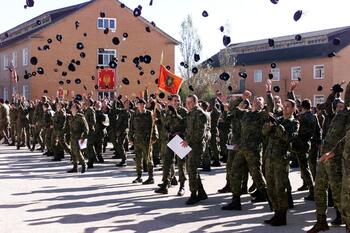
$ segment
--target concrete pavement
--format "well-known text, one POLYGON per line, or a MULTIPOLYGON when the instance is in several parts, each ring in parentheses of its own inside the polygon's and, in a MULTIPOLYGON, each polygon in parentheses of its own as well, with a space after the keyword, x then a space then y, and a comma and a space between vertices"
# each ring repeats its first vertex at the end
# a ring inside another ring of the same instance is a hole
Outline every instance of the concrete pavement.
MULTIPOLYGON (((219 208, 231 199, 230 194, 217 194, 217 190, 225 185, 225 167, 217 168, 209 173, 202 173, 203 182, 209 198, 198 205, 191 207, 185 205, 189 192, 187 186, 185 197, 176 197, 177 187, 171 188, 168 195, 161 195, 153 193, 157 183, 161 183, 161 171, 155 172, 156 184, 147 186, 131 183, 135 176, 133 160, 129 154, 129 166, 125 168, 119 168, 115 167, 116 160, 109 159, 112 155, 108 152, 105 164, 97 164, 95 169, 91 170, 84 174, 71 174, 65 173, 70 167, 68 158, 61 162, 51 162, 49 158, 39 153, 31 153, 24 149, 18 151, 11 147, 0 145, 0 233, 92 233, 115 232, 134 232, 138 233, 149 232, 183 233, 190 232, 253 232, 259 233, 280 232, 289 233, 306 232, 315 222, 314 202, 304 202, 305 192, 293 192, 296 207, 288 212, 288 227, 273 227, 262 224, 263 220, 272 216, 266 203, 251 204, 249 195, 243 195, 243 211, 223 211, 219 208)), ((300 174, 298 170, 293 170, 290 175, 294 191, 301 185, 300 174)), ((344 227, 331 227, 330 233, 345 232, 344 227)), ((329 209, 329 217, 335 217, 334 209, 329 209)))

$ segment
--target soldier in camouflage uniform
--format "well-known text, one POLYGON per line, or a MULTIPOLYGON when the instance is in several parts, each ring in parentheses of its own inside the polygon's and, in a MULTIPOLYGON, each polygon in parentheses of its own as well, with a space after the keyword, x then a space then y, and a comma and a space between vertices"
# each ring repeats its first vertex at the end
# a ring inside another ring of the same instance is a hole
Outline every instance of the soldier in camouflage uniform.
POLYGON ((89 127, 84 115, 81 110, 81 105, 78 103, 74 103, 71 107, 71 111, 72 115, 70 118, 69 126, 70 132, 70 143, 72 160, 73 164, 73 168, 67 172, 70 173, 74 173, 78 172, 78 161, 82 166, 81 174, 86 172, 86 164, 80 148, 79 142, 82 143, 87 137, 89 133, 89 127))
MULTIPOLYGON (((170 141, 177 135, 184 139, 185 127, 185 121, 187 113, 186 109, 180 106, 181 104, 181 99, 179 95, 172 95, 170 104, 164 114, 165 116, 164 122, 163 122, 166 140, 164 143, 165 146, 170 141)), ((172 172, 173 173, 176 156, 170 148, 166 147, 164 152, 163 161, 163 182, 160 187, 160 188, 155 191, 157 193, 168 194, 168 188, 173 182, 172 172)), ((186 179, 185 172, 185 159, 176 158, 178 159, 179 178, 180 186, 178 193, 178 196, 183 196, 185 192, 184 184, 186 179)))
POLYGON ((124 143, 126 139, 127 135, 127 130, 129 127, 129 123, 131 115, 127 108, 130 106, 124 106, 124 103, 122 108, 117 109, 117 119, 116 124, 114 130, 115 130, 116 138, 115 151, 117 155, 121 157, 121 159, 120 163, 116 164, 117 167, 123 167, 127 165, 126 162, 127 157, 126 156, 126 152, 124 147, 124 143))
POLYGON ((64 158, 64 151, 66 151, 69 155, 70 153, 70 149, 67 143, 65 136, 65 130, 67 123, 67 117, 64 106, 64 103, 60 102, 59 102, 57 103, 56 104, 56 111, 54 115, 52 120, 53 126, 52 137, 51 139, 54 158, 52 161, 62 161, 60 160, 64 158))
MULTIPOLYGON (((329 185, 332 190, 334 205, 337 215, 332 224, 335 225, 339 225, 342 223, 340 210, 342 209, 341 202, 341 186, 339 185, 342 181, 342 158, 344 147, 344 143, 340 140, 346 135, 346 131, 350 126, 350 110, 345 107, 343 103, 337 103, 342 105, 343 110, 337 112, 334 116, 330 124, 326 135, 321 147, 321 157, 317 167, 315 187, 315 197, 317 220, 316 224, 307 233, 314 233, 327 230, 329 229, 326 219, 327 205, 327 190, 329 185), (331 151, 333 156, 331 160, 326 159, 331 151)), ((331 108, 336 95, 342 91, 341 85, 337 84, 333 86, 331 95, 327 99, 326 108, 331 108)), ((345 98, 346 105, 348 108, 350 101, 350 83, 346 87, 345 98)))
POLYGON ((9 112, 10 120, 10 130, 11 144, 8 145, 13 146, 15 146, 17 131, 17 125, 16 127, 17 121, 17 117, 18 115, 17 110, 18 112, 16 105, 13 103, 11 103, 10 106, 10 114, 9 112))
POLYGON ((8 134, 9 125, 10 121, 9 116, 9 106, 8 108, 7 103, 6 105, 2 99, 0 102, 0 142, 3 138, 4 140, 4 144, 8 144, 9 143, 8 134))
POLYGON ((94 162, 96 162, 97 161, 95 148, 94 147, 95 142, 97 139, 95 136, 96 118, 96 114, 94 108, 93 110, 94 101, 91 99, 87 99, 83 106, 84 108, 84 115, 89 127, 89 133, 87 139, 87 145, 86 152, 88 160, 88 168, 93 168, 94 162))
POLYGON ((221 114, 219 107, 220 107, 218 103, 217 102, 216 98, 213 98, 210 103, 209 109, 210 115, 210 125, 211 123, 210 129, 211 137, 209 143, 209 147, 211 160, 214 162, 210 165, 216 167, 217 167, 221 166, 219 158, 219 153, 220 155, 218 143, 219 135, 218 125, 221 114))
MULTIPOLYGON (((264 97, 256 97, 253 102, 251 111, 243 109, 235 108, 234 113, 241 123, 241 139, 238 152, 234 157, 232 170, 233 172, 231 183, 231 187, 233 195, 232 202, 229 204, 222 207, 223 210, 241 210, 241 202, 240 198, 241 194, 242 174, 243 174, 242 167, 246 160, 248 167, 248 169, 257 187, 258 191, 252 202, 261 202, 266 201, 267 196, 266 189, 266 184, 261 169, 262 145, 262 138, 263 140, 262 129, 263 125, 268 121, 268 113, 263 110, 264 104, 264 97)), ((243 95, 243 99, 240 97, 235 100, 240 103, 244 99, 248 99, 251 95, 250 91, 245 91, 243 95)), ((271 112, 272 107, 270 105, 267 112, 271 112)))
POLYGON ((47 151, 46 155, 49 156, 54 156, 53 151, 52 145, 52 140, 53 122, 54 111, 51 108, 50 104, 49 103, 45 103, 43 104, 44 116, 44 125, 45 129, 44 132, 45 144, 47 151))
POLYGON ((137 111, 132 115, 130 120, 129 139, 134 145, 135 150, 136 162, 136 166, 137 178, 132 183, 142 183, 142 172, 143 160, 147 165, 148 179, 141 184, 145 185, 154 183, 153 174, 152 146, 152 144, 156 141, 158 137, 158 133, 156 125, 153 122, 153 113, 145 108, 146 103, 144 99, 138 99, 137 106, 137 111))
POLYGON ((17 114, 17 148, 18 150, 26 145, 30 150, 30 140, 29 123, 29 119, 28 114, 29 116, 28 108, 26 100, 22 97, 19 103, 17 114))
POLYGON ((191 195, 185 204, 190 205, 195 204, 202 200, 204 200, 208 198, 206 193, 203 187, 198 169, 200 163, 201 157, 203 154, 205 146, 206 129, 209 123, 208 118, 202 109, 198 105, 198 97, 195 95, 189 95, 186 99, 186 107, 189 111, 186 118, 186 124, 185 139, 182 143, 182 146, 185 147, 189 146, 192 148, 191 152, 187 155, 186 160, 187 158, 186 165, 189 178, 189 184, 191 195))
POLYGON ((35 132, 33 136, 33 144, 31 150, 32 151, 36 150, 35 149, 36 144, 39 143, 41 146, 40 150, 43 151, 45 147, 43 137, 44 121, 43 104, 47 102, 47 98, 46 96, 42 96, 41 101, 38 102, 35 108, 33 119, 34 124, 35 122, 34 130, 35 132))
POLYGON ((270 122, 265 124, 262 131, 264 136, 268 137, 268 142, 266 150, 266 159, 265 164, 267 191, 272 204, 272 208, 275 214, 271 219, 265 221, 265 223, 275 226, 287 225, 286 217, 288 206, 288 192, 286 188, 286 183, 288 183, 289 163, 289 159, 287 153, 291 143, 298 135, 299 124, 293 115, 296 109, 294 100, 287 99, 284 103, 283 113, 283 117, 274 118, 272 111, 271 114, 271 118, 270 122))
POLYGON ((95 142, 94 147, 97 157, 98 162, 103 163, 104 163, 104 160, 102 156, 102 151, 103 147, 104 139, 107 133, 106 129, 109 125, 109 120, 108 115, 103 113, 102 110, 102 104, 100 101, 96 101, 95 106, 94 105, 96 115, 96 119, 95 136, 94 134, 95 142))

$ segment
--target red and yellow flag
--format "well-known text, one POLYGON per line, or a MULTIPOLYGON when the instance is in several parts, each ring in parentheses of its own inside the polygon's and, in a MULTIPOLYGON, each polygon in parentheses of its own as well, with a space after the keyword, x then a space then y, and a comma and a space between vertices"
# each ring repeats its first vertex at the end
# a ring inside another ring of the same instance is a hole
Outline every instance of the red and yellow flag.
POLYGON ((116 77, 115 70, 113 69, 106 68, 98 71, 98 89, 102 91, 107 91, 116 89, 115 88, 115 81, 116 77))
POLYGON ((183 78, 176 75, 167 70, 165 66, 161 64, 160 68, 160 72, 158 82, 158 88, 162 91, 172 94, 178 94, 178 93, 183 82, 183 78))

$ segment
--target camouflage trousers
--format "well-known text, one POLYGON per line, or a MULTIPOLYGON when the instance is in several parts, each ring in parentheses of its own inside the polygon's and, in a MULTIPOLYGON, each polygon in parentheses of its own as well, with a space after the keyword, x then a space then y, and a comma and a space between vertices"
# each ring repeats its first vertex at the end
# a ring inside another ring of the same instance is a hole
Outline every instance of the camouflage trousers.
POLYGON ((346 225, 350 226, 350 154, 346 151, 344 150, 342 161, 342 181, 341 200, 341 211, 344 222, 345 220, 346 225))
POLYGON ((312 141, 311 146, 310 152, 309 154, 308 161, 310 169, 313 179, 314 181, 316 178, 316 172, 317 164, 317 160, 320 155, 320 150, 318 146, 313 142, 312 141))
POLYGON ((84 158, 81 150, 79 144, 79 140, 81 139, 71 138, 70 146, 71 148, 71 153, 73 165, 77 166, 79 161, 80 164, 85 164, 84 158))
POLYGON ((200 165, 201 156, 202 156, 204 150, 205 144, 203 143, 198 143, 189 145, 192 147, 192 151, 186 156, 186 166, 188 174, 189 180, 189 186, 191 193, 196 193, 199 189, 203 187, 198 169, 200 165))
POLYGON ((330 186, 333 195, 334 207, 340 210, 341 194, 342 171, 341 159, 338 157, 323 163, 318 163, 316 175, 315 190, 315 194, 316 213, 319 215, 325 215, 327 211, 327 200, 328 202, 327 193, 328 187, 330 186))
POLYGON ((30 146, 30 130, 29 125, 25 126, 21 125, 23 126, 17 126, 17 130, 16 128, 17 134, 17 145, 22 145, 20 144, 27 145, 29 148, 30 146))
POLYGON ((56 130, 54 129, 51 136, 52 148, 54 155, 56 156, 65 152, 69 154, 71 153, 70 150, 69 146, 64 136, 64 132, 63 132, 60 130, 56 130))
POLYGON ((36 125, 34 129, 33 128, 34 133, 33 138, 33 144, 35 144, 39 143, 43 149, 45 147, 44 143, 43 134, 44 131, 42 126, 40 125, 36 125))
POLYGON ((211 162, 210 149, 210 143, 207 143, 206 141, 204 151, 201 157, 202 166, 203 168, 207 168, 211 166, 211 162))
MULTIPOLYGON (((233 161, 236 153, 237 153, 237 151, 229 150, 228 153, 227 161, 226 166, 226 177, 227 185, 228 183, 231 187, 231 179, 233 171, 232 169, 233 165, 233 161)), ((242 168, 242 185, 241 187, 243 188, 247 187, 248 179, 248 172, 247 163, 245 162, 242 168)))
POLYGON ((45 145, 48 151, 53 152, 53 148, 52 146, 53 144, 52 139, 52 135, 53 129, 49 128, 45 128, 44 131, 44 139, 45 145))
POLYGON ((311 193, 313 191, 314 182, 310 171, 308 160, 309 154, 307 153, 296 153, 296 156, 299 164, 301 175, 301 177, 306 185, 309 187, 311 193))
MULTIPOLYGON (((175 175, 175 168, 176 156, 173 151, 172 152, 170 148, 167 148, 163 156, 163 176, 162 180, 165 185, 170 184, 171 180, 175 175)), ((184 183, 186 179, 185 173, 186 171, 185 165, 186 165, 185 159, 179 159, 178 157, 179 180, 180 183, 184 183)))
POLYGON ((10 131, 11 143, 15 143, 16 140, 17 128, 16 124, 11 123, 10 126, 10 131))
POLYGON ((230 182, 233 195, 237 197, 241 195, 241 186, 243 178, 244 169, 243 168, 245 163, 247 163, 248 170, 253 180, 259 191, 264 192, 266 191, 266 184, 261 170, 262 166, 261 161, 261 151, 253 151, 245 149, 240 149, 234 157, 232 164, 232 171, 231 182, 230 182))
POLYGON ((228 137, 229 133, 229 130, 227 129, 219 129, 219 139, 220 153, 224 158, 228 158, 228 153, 230 152, 228 152, 226 144, 227 144, 229 136, 228 137))
POLYGON ((92 163, 93 163, 97 160, 96 155, 96 151, 94 146, 95 146, 97 140, 98 140, 95 134, 95 131, 89 132, 89 135, 87 137, 87 147, 85 151, 89 162, 92 163))
POLYGON ((210 157, 212 161, 218 162, 219 160, 219 148, 218 144, 219 140, 218 135, 214 132, 212 132, 211 137, 209 143, 210 157))
POLYGON ((9 126, 8 122, 0 122, 0 139, 1 141, 4 137, 5 141, 8 141, 9 131, 9 126))
POLYGON ((276 212, 277 211, 286 211, 288 208, 288 192, 289 180, 288 176, 289 172, 289 160, 285 158, 281 155, 271 155, 267 153, 265 164, 265 175, 267 187, 267 191, 269 199, 272 205, 272 209, 276 212))
POLYGON ((123 161, 127 160, 126 159, 126 154, 124 146, 124 143, 126 139, 127 134, 125 133, 127 132, 120 132, 119 134, 118 132, 116 139, 115 150, 116 154, 120 156, 123 161))
POLYGON ((153 169, 154 167, 152 157, 152 145, 150 149, 149 148, 149 142, 147 141, 143 141, 145 142, 135 142, 134 145, 135 154, 136 164, 136 171, 138 176, 141 176, 142 174, 143 162, 144 164, 144 161, 147 166, 148 173, 149 177, 153 178, 153 169))

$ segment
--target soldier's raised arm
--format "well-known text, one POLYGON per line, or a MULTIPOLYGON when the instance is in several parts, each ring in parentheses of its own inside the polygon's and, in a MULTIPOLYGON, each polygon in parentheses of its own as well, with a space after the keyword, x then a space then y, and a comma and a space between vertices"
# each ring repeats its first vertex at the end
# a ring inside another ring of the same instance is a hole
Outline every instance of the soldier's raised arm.
POLYGON ((287 98, 292 100, 296 101, 296 97, 294 91, 298 84, 298 82, 294 81, 290 83, 290 87, 289 90, 287 94, 287 98))
POLYGON ((267 106, 267 111, 270 112, 274 113, 275 111, 275 106, 272 93, 272 85, 271 80, 267 80, 266 85, 266 90, 267 106))

